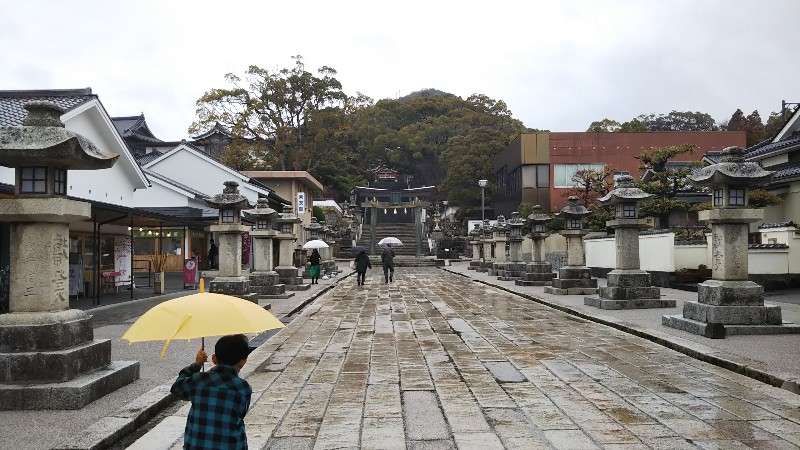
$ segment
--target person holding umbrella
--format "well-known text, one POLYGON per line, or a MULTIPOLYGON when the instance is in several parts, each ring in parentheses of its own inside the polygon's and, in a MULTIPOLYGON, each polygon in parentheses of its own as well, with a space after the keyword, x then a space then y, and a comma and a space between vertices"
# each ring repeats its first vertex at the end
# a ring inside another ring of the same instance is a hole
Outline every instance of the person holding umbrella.
POLYGON ((363 248, 357 255, 354 261, 355 263, 355 269, 357 273, 357 282, 359 286, 364 285, 365 283, 365 276, 367 268, 371 269, 371 265, 369 257, 363 248))
POLYGON ((393 281, 394 267, 393 260, 395 256, 395 251, 391 248, 391 244, 386 244, 381 256, 382 263, 385 280, 385 284, 393 281))
POLYGON ((171 388, 171 392, 183 400, 191 401, 192 405, 186 423, 184 441, 184 449, 210 449, 214 448, 247 449, 247 437, 243 420, 250 406, 252 389, 248 382, 237 375, 247 361, 249 353, 249 342, 244 334, 222 336, 217 342, 211 360, 216 366, 207 372, 200 372, 207 356, 203 348, 198 351, 195 362, 182 370, 171 388))
POLYGON ((311 284, 318 284, 319 277, 321 269, 320 265, 321 257, 318 249, 314 248, 309 258, 310 268, 309 266, 309 271, 311 279, 311 284))

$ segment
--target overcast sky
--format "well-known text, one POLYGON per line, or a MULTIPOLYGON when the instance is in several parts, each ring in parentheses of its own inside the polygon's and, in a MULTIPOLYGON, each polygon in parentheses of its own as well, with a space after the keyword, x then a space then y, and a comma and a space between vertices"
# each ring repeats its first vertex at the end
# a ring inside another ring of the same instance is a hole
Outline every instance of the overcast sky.
POLYGON ((250 64, 272 69, 293 67, 292 55, 302 55, 309 72, 326 65, 335 69, 346 94, 362 93, 376 99, 393 98, 431 87, 466 98, 475 92, 506 102, 512 113, 528 127, 556 131, 584 131, 592 121, 607 117, 623 122, 641 114, 699 110, 719 121, 727 120, 738 107, 747 114, 757 109, 764 120, 781 106, 781 100, 800 103, 800 59, 798 55, 800 4, 799 0, 724 0, 448 1, 262 1, 148 0, 123 2, 103 0, 0 0, 0 90, 92 88, 112 117, 144 113, 154 134, 165 141, 189 138, 187 128, 195 118, 195 102, 207 89, 228 87, 223 77, 228 73, 242 74, 250 64))

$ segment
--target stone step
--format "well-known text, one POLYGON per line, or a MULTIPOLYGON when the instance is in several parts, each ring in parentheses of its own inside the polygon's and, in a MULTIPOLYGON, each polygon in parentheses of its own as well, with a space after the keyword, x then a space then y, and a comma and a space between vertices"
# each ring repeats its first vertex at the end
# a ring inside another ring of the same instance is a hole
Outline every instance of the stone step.
POLYGON ((100 368, 108 365, 111 360, 111 341, 107 339, 96 339, 94 341, 64 349, 41 352, 30 352, 0 353, 0 367, 6 368, 0 374, 0 382, 11 382, 42 383, 65 382, 100 368))

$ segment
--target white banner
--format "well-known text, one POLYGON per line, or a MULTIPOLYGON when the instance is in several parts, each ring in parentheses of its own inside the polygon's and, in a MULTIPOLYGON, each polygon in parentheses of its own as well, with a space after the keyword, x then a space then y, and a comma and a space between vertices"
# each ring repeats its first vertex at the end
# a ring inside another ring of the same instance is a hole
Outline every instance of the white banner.
POLYGON ((298 192, 297 197, 297 210, 298 214, 303 214, 305 211, 306 207, 305 200, 305 196, 304 192, 298 192))

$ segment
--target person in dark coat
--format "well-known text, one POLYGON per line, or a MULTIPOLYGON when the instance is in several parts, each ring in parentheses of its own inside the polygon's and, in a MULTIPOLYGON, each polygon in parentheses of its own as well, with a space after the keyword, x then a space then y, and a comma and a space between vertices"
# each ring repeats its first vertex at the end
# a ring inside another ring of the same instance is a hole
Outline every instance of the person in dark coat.
POLYGON ((355 258, 355 269, 357 273, 357 282, 359 286, 364 285, 365 283, 365 277, 366 271, 369 267, 371 270, 371 264, 368 256, 365 251, 361 251, 355 258))
POLYGON ((393 260, 395 256, 395 252, 391 247, 391 245, 387 244, 381 256, 382 263, 385 280, 385 283, 393 282, 394 266, 393 260))
POLYGON ((213 270, 219 268, 217 267, 218 261, 218 248, 215 243, 213 237, 210 241, 210 247, 208 253, 208 261, 209 269, 213 270))
POLYGON ((321 268, 320 265, 321 257, 319 251, 314 248, 309 258, 310 267, 309 270, 311 278, 311 284, 318 284, 319 277, 321 268))

